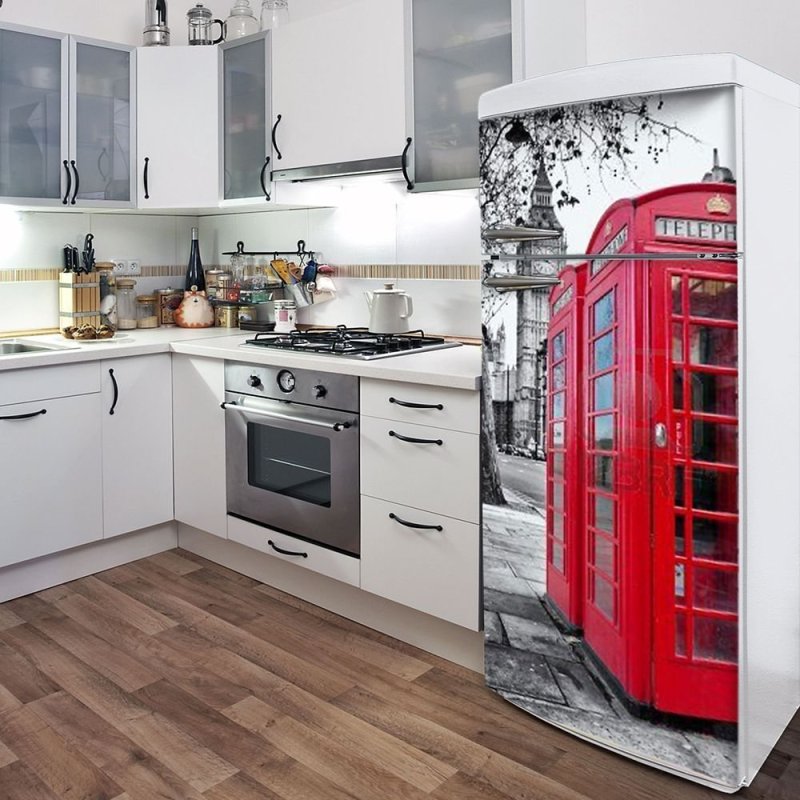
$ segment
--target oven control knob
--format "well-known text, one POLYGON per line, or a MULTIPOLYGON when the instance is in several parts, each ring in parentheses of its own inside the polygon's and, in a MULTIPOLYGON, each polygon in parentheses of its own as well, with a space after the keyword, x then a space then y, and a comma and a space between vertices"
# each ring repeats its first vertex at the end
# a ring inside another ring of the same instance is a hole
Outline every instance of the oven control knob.
POLYGON ((315 398, 319 399, 324 398, 327 394, 327 390, 325 386, 321 385, 314 385, 314 394, 315 398))
POLYGON ((262 383, 261 378, 257 375, 253 374, 248 377, 247 382, 250 387, 257 388, 261 387, 262 383))

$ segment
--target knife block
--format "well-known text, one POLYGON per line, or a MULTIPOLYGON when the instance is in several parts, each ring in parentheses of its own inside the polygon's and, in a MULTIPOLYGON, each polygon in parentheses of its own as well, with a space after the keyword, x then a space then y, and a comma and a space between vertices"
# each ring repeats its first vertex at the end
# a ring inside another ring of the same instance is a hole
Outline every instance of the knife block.
POLYGON ((88 324, 98 327, 100 323, 100 300, 99 275, 97 271, 92 271, 88 273, 61 273, 59 279, 59 327, 62 329, 66 327, 88 324))

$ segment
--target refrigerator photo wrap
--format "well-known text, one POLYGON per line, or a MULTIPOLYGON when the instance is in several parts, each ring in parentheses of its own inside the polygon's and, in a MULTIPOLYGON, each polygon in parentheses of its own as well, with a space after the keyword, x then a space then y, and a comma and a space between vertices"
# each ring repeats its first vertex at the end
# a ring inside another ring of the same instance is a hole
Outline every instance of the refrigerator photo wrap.
POLYGON ((800 87, 742 58, 718 54, 641 60, 594 66, 523 81, 482 95, 479 108, 483 271, 484 429, 482 485, 485 670, 487 686, 531 715, 618 753, 728 793, 750 783, 800 703, 800 87))

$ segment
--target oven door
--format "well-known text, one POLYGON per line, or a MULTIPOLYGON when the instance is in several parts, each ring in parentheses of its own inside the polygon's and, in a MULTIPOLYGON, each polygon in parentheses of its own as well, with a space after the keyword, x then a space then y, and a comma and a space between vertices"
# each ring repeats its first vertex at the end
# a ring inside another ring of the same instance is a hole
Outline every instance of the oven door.
POLYGON ((360 553, 359 427, 357 414, 247 396, 228 392, 223 405, 226 415, 226 473, 228 513, 355 556, 360 553))

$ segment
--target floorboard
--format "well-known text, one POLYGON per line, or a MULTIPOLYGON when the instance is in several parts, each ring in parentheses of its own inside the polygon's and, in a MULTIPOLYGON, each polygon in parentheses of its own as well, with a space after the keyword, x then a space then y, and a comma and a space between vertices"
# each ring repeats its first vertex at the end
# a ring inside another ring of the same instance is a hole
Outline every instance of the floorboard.
MULTIPOLYGON (((534 719, 484 688, 482 676, 179 549, 164 553, 0 605, 0 800, 425 800, 663 800, 710 800, 721 795, 611 754, 534 719)), ((753 785, 737 795, 748 800, 796 800, 800 795, 800 714, 773 751, 753 785)))

